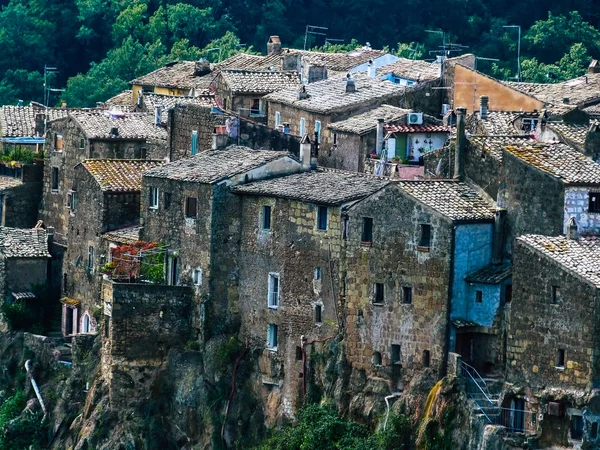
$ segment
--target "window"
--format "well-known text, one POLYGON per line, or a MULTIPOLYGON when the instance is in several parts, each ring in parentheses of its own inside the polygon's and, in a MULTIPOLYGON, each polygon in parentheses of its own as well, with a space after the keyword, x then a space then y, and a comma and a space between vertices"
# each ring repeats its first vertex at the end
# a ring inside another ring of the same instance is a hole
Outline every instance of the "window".
POLYGON ((256 98, 252 100, 252 104, 250 113, 256 115, 260 114, 260 99, 258 98, 256 98))
POLYGON ((384 285, 381 283, 375 283, 373 289, 373 303, 376 304, 383 304, 384 302, 384 285))
POLYGON ((276 350, 277 349, 278 341, 278 326, 274 324, 269 324, 268 326, 267 339, 267 347, 272 350, 276 350))
POLYGON ((83 317, 83 321, 82 332, 85 333, 89 333, 90 331, 90 318, 88 314, 86 312, 83 317))
POLYGON ((396 344, 392 344, 391 347, 391 356, 390 361, 391 359, 391 364, 398 365, 402 364, 401 363, 401 354, 400 349, 401 351, 400 345, 396 344))
POLYGON ((109 316, 105 316, 104 321, 104 335, 105 337, 109 337, 110 333, 110 318, 109 316))
POLYGON ((316 267, 314 271, 314 279, 316 280, 320 280, 322 277, 322 269, 320 267, 316 267))
POLYGON ((271 228, 271 216, 272 210, 271 206, 265 205, 263 205, 262 210, 262 215, 261 226, 262 230, 270 230, 271 228))
POLYGON ((428 350, 424 350, 423 353, 422 358, 422 362, 424 367, 429 367, 430 365, 430 351, 428 350))
POLYGON ((365 244, 371 244, 373 240, 373 219, 369 217, 363 217, 362 232, 361 242, 365 244))
POLYGON ((197 217, 197 198, 193 197, 188 197, 186 198, 185 207, 185 217, 189 219, 196 219, 197 217))
POLYGON ((315 305, 315 322, 318 323, 322 323, 322 305, 315 305))
POLYGON ((67 196, 67 207, 73 211, 75 211, 77 207, 77 192, 75 191, 70 191, 67 196))
POLYGON ((92 274, 94 273, 94 267, 95 261, 94 263, 95 255, 95 250, 93 246, 89 246, 88 251, 88 263, 87 268, 89 273, 92 274))
POLYGON ((505 301, 506 303, 510 303, 512 300, 512 284, 508 284, 506 285, 505 286, 505 301))
POLYGON ((317 121, 319 120, 315 121, 315 132, 317 140, 317 142, 321 143, 321 121, 317 121))
POLYGON ((276 127, 281 125, 281 115, 279 111, 276 111, 275 114, 275 125, 276 127))
POLYGON ((552 286, 552 300, 551 298, 552 304, 558 304, 561 299, 560 287, 558 286, 552 286))
POLYGON ((296 360, 301 361, 303 358, 303 351, 301 347, 300 346, 296 346, 296 360))
POLYGON ((58 167, 52 167, 51 178, 51 186, 52 190, 57 191, 59 188, 59 171, 58 167))
POLYGON ((327 219, 328 212, 328 208, 325 206, 318 206, 317 209, 317 229, 322 231, 327 230, 327 226, 328 218, 327 219))
POLYGON ((164 192, 164 209, 166 210, 170 208, 171 202, 171 193, 164 192))
POLYGON ((85 139, 81 138, 83 139, 80 139, 80 142, 79 149, 84 149, 85 147, 85 139))
POLYGON ((333 135, 333 145, 336 146, 338 142, 338 137, 337 133, 334 132, 333 135))
POLYGON ((62 294, 66 296, 67 294, 68 281, 68 277, 67 273, 64 273, 63 275, 63 279, 62 294))
POLYGON ((279 274, 275 273, 270 273, 268 281, 268 308, 277 308, 279 305, 279 274))
POLYGON ((406 286, 402 287, 402 303, 407 304, 411 304, 412 302, 412 287, 409 287, 406 286))
POLYGON ((55 151, 60 152, 62 152, 63 148, 63 135, 59 134, 56 134, 55 137, 55 151))
POLYGON ((590 437, 592 440, 596 440, 598 436, 598 422, 593 422, 591 428, 590 437))
POLYGON ((583 438, 584 430, 583 415, 576 415, 572 414, 571 417, 571 438, 574 440, 581 441, 583 438))
POLYGON ((305 118, 301 118, 300 121, 299 129, 299 133, 300 137, 304 137, 305 134, 306 122, 305 118))
POLYGON ((374 352, 372 356, 372 361, 373 365, 377 365, 378 366, 382 364, 382 360, 381 353, 379 352, 374 352))
POLYGON ((592 213, 600 213, 600 192, 590 192, 589 195, 589 206, 588 211, 592 213))
POLYGON ((150 189, 149 196, 149 207, 153 209, 158 209, 159 201, 159 189, 155 187, 151 187, 150 189))
POLYGON ((177 257, 169 255, 167 259, 167 285, 179 285, 179 261, 177 257))
POLYGON ((193 281, 194 285, 199 286, 203 285, 202 284, 202 269, 200 268, 196 268, 193 272, 193 281))
POLYGON ((483 295, 482 291, 477 289, 475 297, 475 302, 478 303, 482 303, 483 295))
POLYGON ((430 247, 431 235, 431 225, 427 224, 421 224, 420 227, 420 234, 419 247, 428 248, 430 247))
POLYGON ((563 349, 558 349, 556 355, 556 367, 557 367, 561 368, 565 366, 565 350, 563 349))
POLYGON ((195 155, 197 154, 198 138, 198 131, 193 130, 191 136, 191 155, 195 155))
POLYGON ((343 239, 347 239, 349 234, 349 217, 346 215, 344 215, 343 218, 343 239))

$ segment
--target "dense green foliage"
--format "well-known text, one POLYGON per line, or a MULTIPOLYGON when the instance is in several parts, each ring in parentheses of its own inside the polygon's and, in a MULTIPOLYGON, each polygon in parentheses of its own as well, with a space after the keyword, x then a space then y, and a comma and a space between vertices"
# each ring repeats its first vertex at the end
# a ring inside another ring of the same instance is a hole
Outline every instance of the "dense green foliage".
MULTIPOLYGON (((72 106, 92 106, 126 88, 130 80, 154 69, 169 61, 205 57, 214 62, 240 51, 264 51, 269 34, 279 34, 285 46, 300 47, 304 46, 306 24, 327 27, 326 37, 335 39, 334 44, 327 44, 323 35, 308 35, 307 46, 324 48, 328 51, 352 49, 369 41, 374 48, 385 48, 403 56, 433 58, 443 41, 459 43, 480 57, 495 58, 501 61, 478 60, 478 69, 502 78, 515 78, 517 63, 517 30, 504 25, 520 25, 522 29, 522 78, 526 81, 552 82, 581 74, 592 57, 600 57, 600 33, 596 28, 600 23, 600 2, 589 0, 548 0, 542 8, 528 8, 523 2, 500 0, 409 0, 403 2, 388 2, 381 0, 343 0, 293 2, 288 0, 190 0, 183 2, 175 0, 1 0, 0 21, 0 103, 16 103, 17 99, 42 101, 44 64, 56 67, 60 71, 49 78, 49 85, 55 88, 67 87, 62 96, 72 106), (444 34, 425 30, 444 30, 444 34)), ((56 103, 61 99, 61 93, 53 93, 49 102, 56 103)))
POLYGON ((35 414, 28 412, 22 413, 26 405, 26 395, 21 391, 17 391, 15 394, 5 399, 0 405, 0 449, 5 450, 16 450, 31 449, 33 450, 43 448, 42 443, 45 431, 45 427, 40 424, 41 418, 40 414, 35 414))
POLYGON ((37 297, 33 299, 24 299, 13 301, 4 300, 0 305, 0 312, 4 320, 8 325, 11 331, 27 331, 40 334, 49 329, 53 315, 56 311, 55 306, 58 299, 51 291, 49 287, 45 285, 34 285, 31 290, 37 297))

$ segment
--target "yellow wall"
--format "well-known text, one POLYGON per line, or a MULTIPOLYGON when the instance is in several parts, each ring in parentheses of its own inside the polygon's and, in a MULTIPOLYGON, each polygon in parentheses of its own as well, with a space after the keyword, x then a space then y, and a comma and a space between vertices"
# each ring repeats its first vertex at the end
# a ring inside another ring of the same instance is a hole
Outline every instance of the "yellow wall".
MULTIPOLYGON (((154 87, 153 90, 154 93, 163 95, 186 96, 189 94, 189 90, 187 89, 170 88, 160 87, 154 87)), ((132 88, 133 91, 132 96, 132 104, 136 104, 138 99, 138 92, 143 89, 141 85, 133 85, 132 88)))
POLYGON ((489 110, 518 111, 522 109, 525 111, 542 110, 544 106, 544 103, 509 87, 492 78, 486 76, 457 64, 455 68, 454 81, 454 91, 453 102, 454 108, 462 106, 466 107, 469 113, 479 109, 479 100, 480 96, 485 95, 489 97, 489 110))

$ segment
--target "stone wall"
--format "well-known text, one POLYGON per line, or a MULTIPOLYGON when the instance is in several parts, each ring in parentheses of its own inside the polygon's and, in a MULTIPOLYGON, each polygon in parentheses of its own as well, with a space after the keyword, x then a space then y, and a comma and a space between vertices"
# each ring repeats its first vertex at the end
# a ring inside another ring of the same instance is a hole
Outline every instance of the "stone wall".
POLYGON ((173 109, 169 111, 168 119, 169 145, 169 155, 171 162, 191 155, 191 141, 192 131, 198 131, 198 141, 197 148, 198 152, 204 151, 212 148, 213 136, 215 130, 215 126, 225 124, 225 115, 211 114, 211 108, 207 106, 191 105, 176 105, 173 109))
MULTIPOLYGON (((240 123, 240 135, 239 144, 255 149, 267 149, 281 151, 286 151, 298 157, 299 156, 300 138, 291 134, 286 134, 278 130, 269 128, 265 125, 248 120, 242 119, 240 123)), ((236 144, 233 139, 230 139, 230 144, 236 144)))
POLYGON ((516 241, 513 263, 513 296, 507 346, 507 380, 517 386, 526 388, 532 392, 554 388, 569 389, 591 389, 591 383, 598 378, 599 368, 597 356, 597 337, 600 331, 597 317, 598 289, 580 278, 565 270, 551 259, 534 250, 520 241, 516 241), (559 349, 565 350, 565 367, 557 367, 557 353, 559 349), (553 303, 553 286, 558 286, 561 297, 553 303))
POLYGON ((346 302, 345 306, 347 359, 355 369, 366 371, 367 376, 382 377, 388 380, 390 390, 395 391, 403 386, 401 381, 425 369, 424 351, 429 351, 431 368, 436 376, 443 376, 447 337, 448 302, 453 231, 452 223, 413 200, 394 186, 389 186, 352 207, 349 212, 349 236, 346 242, 347 249, 346 302), (374 217, 372 246, 361 243, 362 217, 374 217), (421 223, 431 224, 431 245, 429 249, 418 248, 421 223), (384 284, 384 302, 380 305, 374 304, 374 283, 384 284), (392 345, 400 346, 400 360, 395 365, 392 359, 392 345), (403 287, 412 288, 412 301, 405 304, 403 287), (376 351, 381 357, 381 364, 374 357, 376 351))
POLYGON ((360 135, 331 131, 337 135, 337 145, 331 147, 331 151, 320 151, 318 160, 320 166, 353 171, 356 172, 364 172, 364 158, 368 156, 375 147, 376 143, 376 129, 364 135, 360 135))
POLYGON ((2 217, 0 218, 2 226, 20 228, 32 228, 36 225, 38 218, 38 210, 42 196, 43 185, 41 181, 32 181, 0 191, 0 201, 2 201, 2 217))
POLYGON ((36 285, 45 285, 47 281, 47 274, 48 258, 7 258, 5 261, 4 271, 5 295, 9 295, 13 292, 18 292, 31 291, 32 287, 36 285))
POLYGON ((475 145, 467 141, 465 147, 464 164, 466 177, 477 185, 493 199, 496 200, 498 197, 498 192, 500 185, 500 175, 502 168, 502 162, 490 154, 490 152, 475 145))
POLYGON ((148 400, 151 396, 157 370, 165 360, 170 349, 183 346, 191 337, 191 321, 188 313, 192 304, 192 291, 186 287, 145 284, 122 284, 104 281, 102 287, 106 325, 103 334, 102 374, 109 387, 109 396, 111 407, 116 408, 148 400))

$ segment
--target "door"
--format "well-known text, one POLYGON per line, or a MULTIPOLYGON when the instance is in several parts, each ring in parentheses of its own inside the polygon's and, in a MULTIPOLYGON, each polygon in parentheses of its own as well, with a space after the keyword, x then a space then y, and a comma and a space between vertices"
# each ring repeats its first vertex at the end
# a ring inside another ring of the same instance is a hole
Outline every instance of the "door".
POLYGON ((173 256, 168 256, 167 273, 167 285, 178 285, 179 281, 178 277, 179 275, 179 262, 177 257, 173 256))

